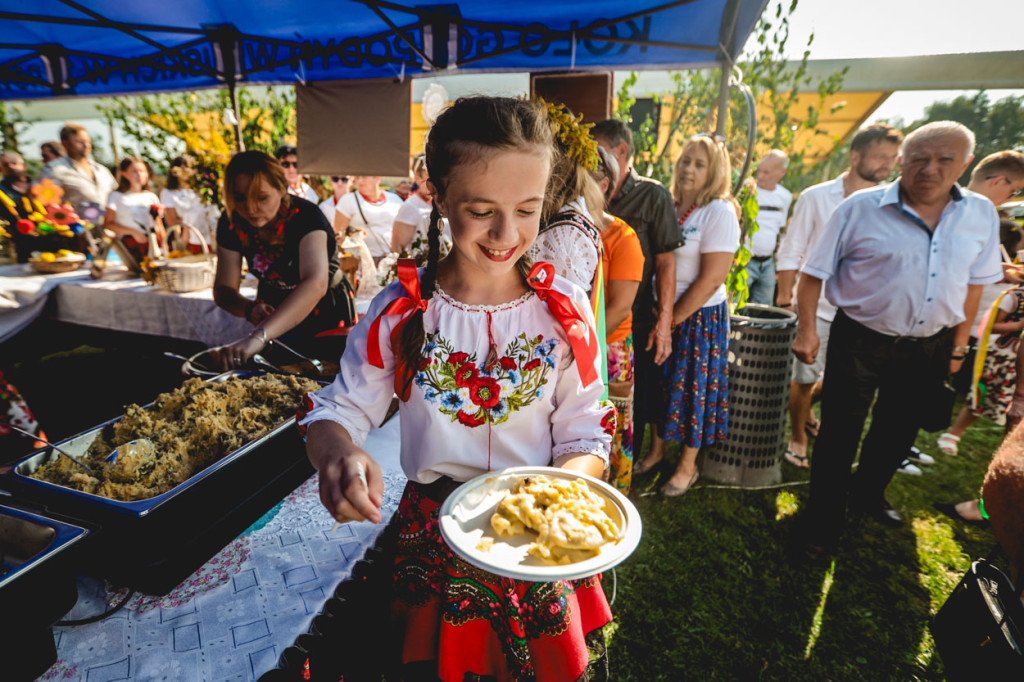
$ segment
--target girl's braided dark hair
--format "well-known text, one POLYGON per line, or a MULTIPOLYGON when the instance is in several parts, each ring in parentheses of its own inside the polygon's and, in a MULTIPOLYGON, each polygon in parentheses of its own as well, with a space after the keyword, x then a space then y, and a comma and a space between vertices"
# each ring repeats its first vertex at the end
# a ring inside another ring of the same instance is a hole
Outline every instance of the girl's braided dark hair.
MULTIPOLYGON (((444 196, 453 169, 460 165, 473 162, 495 151, 503 151, 539 149, 550 155, 553 151, 553 136, 546 109, 537 102, 505 97, 470 97, 459 99, 439 116, 430 131, 426 146, 427 171, 437 194, 434 199, 428 231, 428 259, 420 284, 422 299, 429 300, 435 292, 440 249, 441 214, 438 208, 438 199, 444 196)), ((412 313, 401 334, 399 352, 410 370, 408 376, 402 377, 402 396, 406 393, 418 367, 425 334, 422 311, 418 310, 412 313)), ((529 260, 524 256, 515 264, 524 279, 530 268, 529 260)))

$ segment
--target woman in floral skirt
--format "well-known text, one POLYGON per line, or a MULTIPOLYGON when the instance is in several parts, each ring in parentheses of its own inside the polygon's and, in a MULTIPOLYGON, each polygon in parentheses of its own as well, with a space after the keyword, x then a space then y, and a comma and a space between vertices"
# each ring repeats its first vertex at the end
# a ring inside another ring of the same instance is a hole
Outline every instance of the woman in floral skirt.
POLYGON ((650 453, 635 469, 636 474, 650 471, 664 456, 664 439, 681 442, 681 457, 671 476, 661 489, 662 494, 671 497, 685 494, 699 477, 696 461, 701 446, 714 442, 724 442, 727 435, 728 413, 728 308, 725 281, 739 245, 740 231, 735 205, 729 194, 731 171, 728 153, 721 141, 709 135, 697 135, 687 141, 675 165, 672 189, 683 245, 675 251, 677 280, 672 332, 672 353, 665 365, 666 414, 664 423, 658 426, 650 453))

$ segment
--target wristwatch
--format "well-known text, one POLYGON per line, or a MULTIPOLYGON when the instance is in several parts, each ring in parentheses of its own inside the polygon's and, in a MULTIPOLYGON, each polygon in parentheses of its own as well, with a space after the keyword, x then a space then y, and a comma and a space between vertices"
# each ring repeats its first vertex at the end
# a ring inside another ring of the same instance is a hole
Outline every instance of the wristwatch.
POLYGON ((966 355, 970 350, 970 345, 959 345, 953 347, 952 351, 953 355, 966 355))

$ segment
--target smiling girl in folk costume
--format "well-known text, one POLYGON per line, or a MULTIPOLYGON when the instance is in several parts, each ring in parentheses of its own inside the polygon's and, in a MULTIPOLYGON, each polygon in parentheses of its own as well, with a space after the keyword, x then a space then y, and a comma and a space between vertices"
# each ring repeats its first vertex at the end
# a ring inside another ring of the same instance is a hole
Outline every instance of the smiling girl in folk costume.
POLYGON ((599 579, 533 584, 504 578, 476 569, 457 558, 439 537, 437 518, 440 504, 460 483, 488 471, 517 466, 552 465, 601 477, 607 459, 615 411, 601 406, 600 355, 586 296, 579 288, 554 275, 550 263, 531 265, 523 256, 536 238, 553 155, 551 131, 543 108, 521 99, 479 97, 460 100, 438 118, 430 133, 426 150, 433 201, 429 264, 418 273, 406 263, 395 280, 373 302, 364 320, 352 330, 336 381, 313 396, 301 425, 308 428, 307 452, 320 474, 321 499, 335 518, 380 521, 383 489, 382 468, 361 447, 369 430, 382 422, 395 391, 401 398, 401 461, 408 483, 395 519, 399 538, 394 570, 393 614, 405 679, 439 679, 445 682, 481 679, 569 682, 587 674, 587 637, 612 619, 599 579), (440 263, 436 255, 441 217, 449 220, 455 246, 440 263), (358 478, 365 467, 368 491, 358 478))

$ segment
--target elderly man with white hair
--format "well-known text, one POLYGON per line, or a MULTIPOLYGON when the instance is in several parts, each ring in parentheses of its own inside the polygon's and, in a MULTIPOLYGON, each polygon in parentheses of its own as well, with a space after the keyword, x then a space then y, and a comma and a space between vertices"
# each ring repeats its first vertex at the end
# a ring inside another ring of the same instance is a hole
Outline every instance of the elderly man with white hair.
POLYGON ((779 234, 786 223, 792 200, 792 193, 780 183, 788 168, 789 158, 783 150, 773 149, 765 155, 759 163, 755 174, 759 211, 757 219, 758 230, 746 238, 751 257, 746 267, 750 303, 771 305, 774 300, 775 288, 775 252, 779 234))
POLYGON ((848 509, 894 527, 903 524, 902 516, 884 500, 886 487, 914 441, 918 428, 948 374, 960 368, 967 349, 970 321, 974 319, 983 285, 1001 280, 998 217, 991 201, 955 184, 973 158, 974 134, 960 123, 945 121, 926 124, 906 137, 901 148, 901 177, 890 184, 854 193, 836 208, 803 268, 798 290, 799 327, 792 349, 801 362, 813 363, 819 347, 814 320, 823 281, 827 300, 838 307, 827 352, 822 403, 822 424, 812 457, 810 501, 803 517, 802 551, 812 558, 822 557, 835 547, 848 509), (871 404, 873 421, 863 443, 857 475, 850 473, 871 404))

